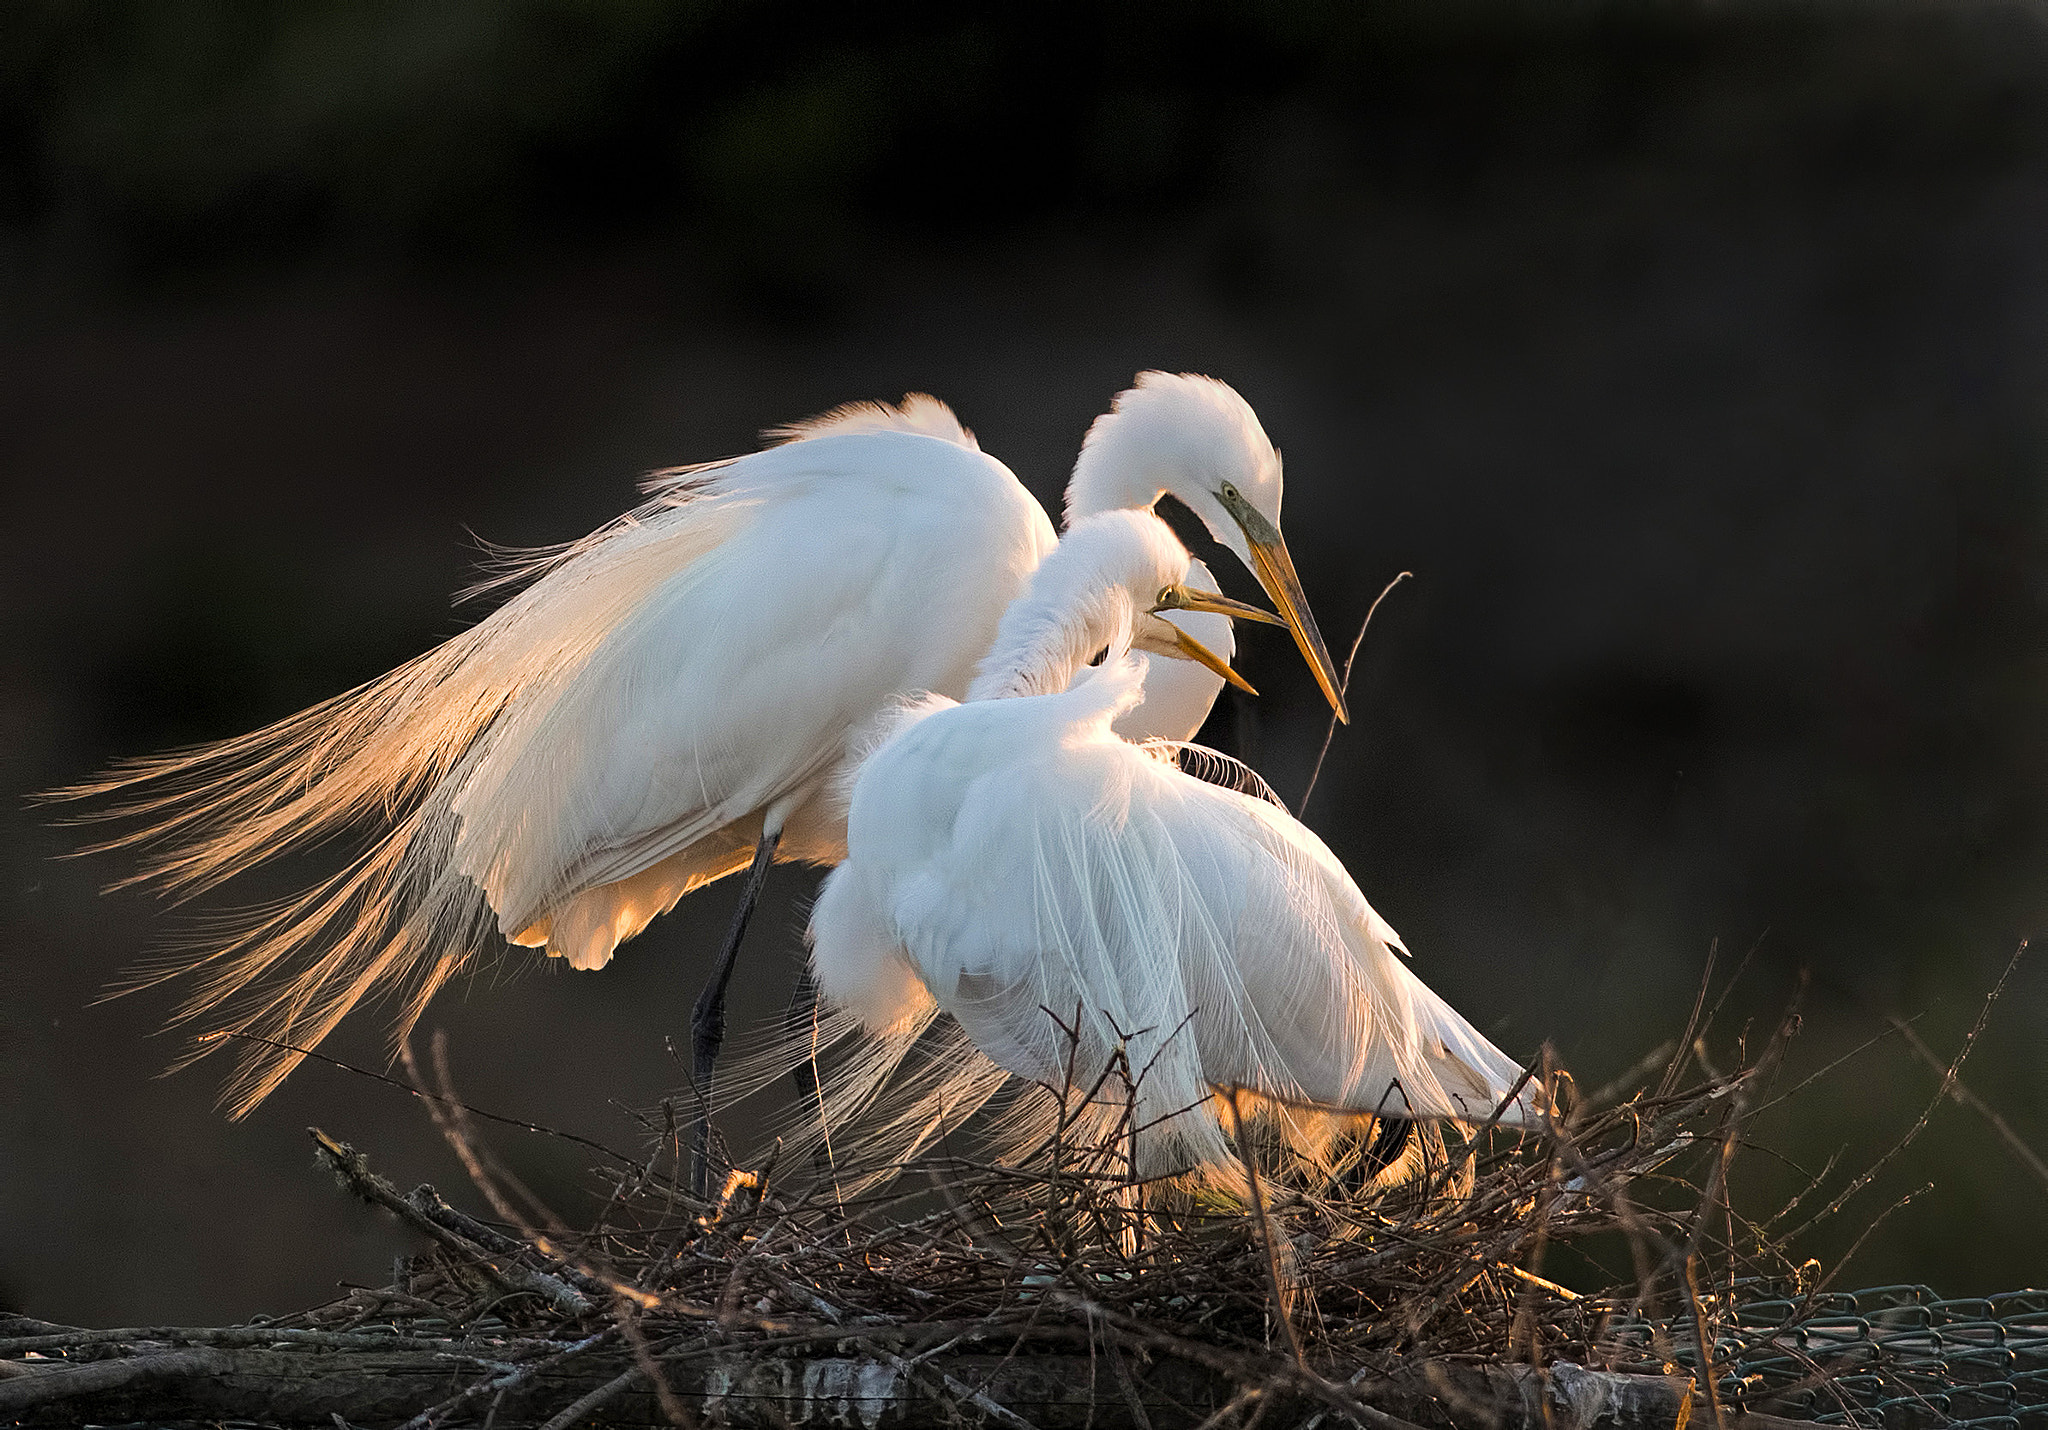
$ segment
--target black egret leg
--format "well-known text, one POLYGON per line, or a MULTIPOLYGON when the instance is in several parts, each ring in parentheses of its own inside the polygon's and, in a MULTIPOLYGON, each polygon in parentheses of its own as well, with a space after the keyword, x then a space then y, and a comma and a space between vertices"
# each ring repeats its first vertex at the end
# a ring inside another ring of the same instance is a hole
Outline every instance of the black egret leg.
POLYGON ((1371 1142, 1362 1155, 1361 1167, 1365 1185, 1394 1163, 1405 1151, 1415 1128, 1414 1122, 1406 1118, 1380 1117, 1371 1142))
POLYGON ((693 1135, 692 1190, 700 1198, 707 1196, 712 1075, 725 1033, 725 997, 740 945, 770 869, 780 837, 780 832, 765 834, 757 846, 735 914, 712 977, 698 997, 692 1016, 693 1075, 700 1109, 693 1135))

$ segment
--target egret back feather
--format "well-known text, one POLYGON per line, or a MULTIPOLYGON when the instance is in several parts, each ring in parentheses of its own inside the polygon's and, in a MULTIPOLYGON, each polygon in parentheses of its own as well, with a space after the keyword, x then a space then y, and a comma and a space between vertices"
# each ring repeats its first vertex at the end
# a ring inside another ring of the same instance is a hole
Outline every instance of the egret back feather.
MULTIPOLYGON (((583 540, 505 562, 488 586, 518 589, 478 624, 379 679, 253 733, 158 758, 127 762, 57 797, 116 796, 102 817, 132 820, 136 827, 96 847, 141 847, 144 865, 131 879, 186 898, 293 849, 373 829, 364 850, 339 872, 285 903, 251 913, 210 945, 137 972, 127 987, 190 973, 197 984, 175 1015, 269 1041, 246 1044, 223 1101, 236 1116, 254 1107, 351 1008, 375 990, 401 995, 395 1036, 402 1036, 437 989, 478 956, 592 884, 628 879, 695 838, 710 838, 687 878, 713 877, 744 860, 764 807, 825 778, 843 752, 840 711, 817 712, 820 728, 840 719, 827 748, 796 750, 772 770, 735 772, 727 736, 684 752, 706 808, 678 819, 659 809, 596 809, 611 744, 650 725, 645 701, 669 699, 648 657, 687 644, 714 651, 726 596, 703 589, 724 551, 793 493, 831 491, 843 468, 892 475, 900 465, 930 471, 941 485, 972 473, 981 506, 1016 528, 985 559, 995 612, 1050 542, 1050 527, 1004 468, 979 454, 971 436, 932 399, 910 399, 901 410, 865 404, 777 434, 784 444, 750 456, 655 476, 645 504, 583 540), (752 798, 753 828, 711 827, 752 798)), ((662 887, 596 933, 604 952, 674 900, 681 887, 662 887)), ((846 542, 885 566, 898 535, 884 522, 846 542)), ((955 653, 935 656, 914 672, 934 684, 955 653)))
POLYGON ((1190 778, 1108 734, 1109 720, 1141 694, 1145 658, 1126 655, 1105 663, 1064 695, 967 705, 933 713, 877 752, 860 774, 849 835, 854 857, 829 877, 814 915, 814 961, 821 988, 897 1038, 929 1015, 899 975, 860 987, 862 975, 900 959, 985 1054, 1020 1076, 1055 1087, 1073 1070, 1084 1087, 1119 1053, 1131 1068, 1143 1172, 1161 1173, 1229 1161, 1228 1131, 1208 1102, 1217 1087, 1241 1087, 1277 1103, 1363 1114, 1484 1120, 1520 1070, 1405 969, 1397 939, 1318 839, 1272 804, 1190 778), (848 911, 865 906, 860 963, 841 939, 848 911))

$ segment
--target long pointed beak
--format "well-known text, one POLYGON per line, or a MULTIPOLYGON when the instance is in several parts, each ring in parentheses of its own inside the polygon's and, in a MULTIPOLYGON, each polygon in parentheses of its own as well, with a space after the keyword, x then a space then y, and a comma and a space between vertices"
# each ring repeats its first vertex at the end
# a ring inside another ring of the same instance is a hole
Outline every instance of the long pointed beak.
POLYGON ((1348 723, 1348 711, 1339 686, 1337 672, 1313 618, 1285 542, 1269 524, 1261 521, 1271 539, 1263 539, 1248 528, 1246 534, 1255 574, 1290 629, 1303 656, 1308 661, 1327 700, 1341 722, 1348 723))
POLYGON ((1177 651, 1182 657, 1201 664, 1234 686, 1253 696, 1258 694, 1255 688, 1210 648, 1171 622, 1167 622, 1175 631, 1175 644, 1177 651))
POLYGON ((1198 590, 1179 583, 1163 588, 1153 610, 1180 610, 1220 614, 1235 619, 1280 626, 1288 625, 1284 619, 1262 608, 1213 592, 1198 590))

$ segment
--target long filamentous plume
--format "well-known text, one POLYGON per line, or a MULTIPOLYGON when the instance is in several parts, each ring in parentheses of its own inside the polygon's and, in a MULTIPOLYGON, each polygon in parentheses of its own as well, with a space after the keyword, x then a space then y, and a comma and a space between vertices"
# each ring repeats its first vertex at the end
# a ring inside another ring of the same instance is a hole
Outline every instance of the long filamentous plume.
POLYGON ((476 878, 510 843, 461 852, 461 799, 477 774, 520 767, 513 757, 619 629, 745 520, 753 500, 742 484, 720 481, 723 463, 658 473, 643 486, 651 500, 588 537, 560 547, 514 556, 477 590, 515 592, 480 623, 377 679, 254 732, 164 756, 120 762, 100 779, 52 793, 53 800, 119 796, 122 802, 86 818, 139 821, 138 826, 85 852, 136 846, 150 851, 139 871, 114 886, 147 885, 180 900, 204 893, 254 866, 375 822, 384 828, 344 868, 294 898, 234 917, 223 937, 138 967, 116 989, 123 992, 192 974, 198 985, 174 1013, 173 1023, 214 1022, 179 1065, 212 1051, 229 1034, 247 1035, 221 1101, 232 1117, 246 1114, 365 996, 375 991, 402 997, 393 1043, 405 1036, 435 992, 482 953, 498 948, 497 923, 476 878))
MULTIPOLYGON (((997 1161, 1025 1159, 1057 1133, 1081 1147, 1111 1148, 1128 1138, 1133 1169, 1150 1178, 1233 1179, 1230 1142, 1239 1116, 1254 1121, 1298 1158, 1335 1176, 1346 1154, 1359 1152, 1358 1128, 1415 1110, 1403 1101, 1377 1108, 1317 1105, 1297 1089, 1245 989, 1222 976, 1208 991, 1210 1020, 1246 1042, 1258 1087, 1215 1089, 1203 1078, 1198 1036, 1192 1013, 1173 1028, 1143 1016, 1181 1003, 1171 988, 1129 990, 1124 1007, 1050 1006, 1045 997, 1056 978, 1011 990, 1018 1015, 1002 1023, 1049 1075, 1034 1080, 1016 1076, 985 1055, 921 987, 899 1021, 873 1035, 860 1035, 847 1013, 825 1015, 797 1034, 796 1056, 812 1059, 819 1119, 812 1137, 831 1157, 842 1193, 867 1189, 997 1106, 1001 1114, 978 1120, 997 1161)), ((1365 1025, 1395 1031, 1417 1022, 1414 1048, 1394 1033, 1382 1054, 1424 1108, 1456 1105, 1421 1049, 1463 1022, 1417 981, 1397 976, 1386 988, 1367 976, 1349 981, 1347 995, 1373 1004, 1365 1025)), ((1140 923, 1163 929, 1190 873, 1185 867, 1155 868, 1117 836, 1095 840, 1057 826, 1038 830, 1041 870, 1052 856, 1043 841, 1060 843, 1059 861, 1102 861, 1101 886, 1122 889, 1148 913, 1140 923)), ((1324 925, 1309 942, 1319 947, 1342 946, 1335 910, 1320 893, 1329 873, 1289 840, 1259 840, 1276 864, 1272 909, 1247 908, 1247 921, 1277 925, 1286 917, 1324 925)), ((1162 763, 1189 769, 1289 818, 1258 776, 1227 756, 1176 741, 1142 747, 1162 763)), ((1078 678, 1102 688, 1106 719, 1137 696, 1146 662, 1132 655, 1127 615, 1100 664, 1078 678)), ((863 751, 868 755, 954 702, 929 698, 901 705, 878 722, 863 751)), ((1152 967, 1106 946, 1071 946, 1056 935, 1046 957, 1083 962, 1109 957, 1127 972, 1152 967)), ((1372 935, 1397 950, 1400 940, 1368 910, 1372 935)), ((837 782, 840 798, 850 800, 858 771, 849 767, 837 782)), ((762 1074, 789 1061, 788 1049, 753 1064, 762 1074)), ((1191 930, 1197 939, 1227 939, 1227 929, 1191 930)), ((1106 818, 1121 802, 1106 794, 1096 814, 1106 818)), ((1221 976, 1230 959, 1200 960, 1221 976)))

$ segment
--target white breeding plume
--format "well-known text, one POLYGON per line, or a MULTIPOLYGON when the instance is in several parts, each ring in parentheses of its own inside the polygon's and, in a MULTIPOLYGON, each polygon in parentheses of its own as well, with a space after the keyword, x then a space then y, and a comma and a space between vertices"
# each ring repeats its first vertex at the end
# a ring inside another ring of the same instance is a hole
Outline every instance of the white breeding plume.
MULTIPOLYGON (((1128 1060, 1137 1170, 1148 1177, 1230 1162, 1233 1154, 1213 1094, 1235 1088, 1281 1104, 1360 1115, 1484 1121, 1506 1100, 1521 1070, 1407 969, 1402 944, 1322 841, 1275 803, 1184 774, 1171 755, 1118 738, 1112 723, 1139 703, 1152 661, 1142 651, 1163 577, 1155 519, 1116 514, 1076 523, 1012 610, 975 686, 968 704, 930 696, 905 708, 851 783, 847 859, 826 878, 809 928, 818 989, 881 1038, 838 1072, 823 1101, 828 1118, 846 1118, 879 1097, 883 1119, 914 1143, 961 1118, 994 1092, 1001 1076, 950 1055, 937 1061, 938 1092, 915 1084, 894 1107, 883 1084, 939 1010, 1000 1070, 1041 1084, 1091 1086, 1116 1055, 1128 1060), (1092 670, 1083 660, 1108 640, 1109 658, 1092 670)), ((1501 1119, 1520 1126, 1528 1110, 1516 1102, 1501 1119)))
MULTIPOLYGON (((252 1037, 225 1100, 236 1116, 254 1107, 368 993, 401 992, 400 1036, 448 979, 506 938, 592 969, 689 890, 752 864, 747 890, 696 1017, 697 1067, 706 1078, 722 1032, 722 995, 746 918, 772 860, 835 863, 844 853, 844 817, 826 791, 855 737, 889 702, 919 690, 963 694, 1005 608, 1055 540, 1049 521, 1017 480, 935 399, 912 395, 899 406, 858 404, 770 435, 780 443, 752 455, 655 476, 645 505, 579 542, 521 558, 492 585, 519 589, 478 625, 379 679, 259 731, 184 753, 130 763, 66 796, 119 794, 141 827, 112 843, 154 849, 138 881, 190 896, 287 851, 345 832, 376 831, 365 852, 334 877, 140 982, 191 973, 198 983, 179 1016, 252 1037)), ((1271 591, 1329 690, 1328 662, 1279 535, 1280 460, 1240 397, 1210 379, 1145 374, 1091 430, 1069 497, 1069 513, 1150 505, 1169 490, 1195 510, 1271 591)), ((1186 733, 1205 685, 1174 701, 1148 733, 1186 733)))

